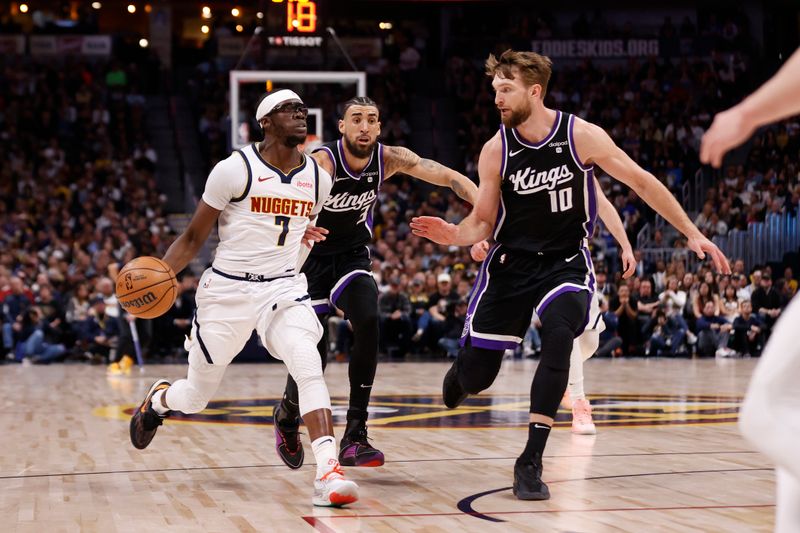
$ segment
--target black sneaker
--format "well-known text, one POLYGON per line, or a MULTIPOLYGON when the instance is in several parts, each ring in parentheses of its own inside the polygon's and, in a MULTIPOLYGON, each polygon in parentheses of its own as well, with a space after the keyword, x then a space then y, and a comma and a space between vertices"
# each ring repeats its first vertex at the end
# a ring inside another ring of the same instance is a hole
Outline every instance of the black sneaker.
POLYGON ((525 500, 546 500, 550 498, 549 490, 546 484, 541 480, 542 468, 542 461, 541 457, 538 453, 534 458, 533 462, 524 462, 520 459, 516 460, 514 470, 513 493, 518 499, 525 500))
POLYGON ((366 467, 376 467, 384 465, 385 460, 384 455, 381 451, 373 447, 368 441, 367 427, 365 421, 348 421, 348 425, 343 438, 340 444, 339 463, 343 466, 366 467))
POLYGON ((462 388, 458 379, 457 370, 457 362, 456 360, 446 374, 443 381, 443 401, 448 408, 453 409, 457 407, 467 398, 468 394, 462 388))
POLYGON ((143 402, 136 410, 131 418, 130 427, 130 436, 133 446, 138 449, 145 449, 152 440, 158 428, 169 415, 169 412, 164 415, 160 415, 153 409, 151 401, 153 394, 159 390, 166 390, 171 384, 165 380, 157 380, 150 388, 143 402))
POLYGON ((287 466, 292 469, 298 469, 303 465, 304 459, 304 452, 299 430, 299 419, 295 418, 294 423, 285 419, 281 419, 277 416, 281 406, 280 401, 273 411, 273 423, 276 442, 275 446, 278 455, 287 466))

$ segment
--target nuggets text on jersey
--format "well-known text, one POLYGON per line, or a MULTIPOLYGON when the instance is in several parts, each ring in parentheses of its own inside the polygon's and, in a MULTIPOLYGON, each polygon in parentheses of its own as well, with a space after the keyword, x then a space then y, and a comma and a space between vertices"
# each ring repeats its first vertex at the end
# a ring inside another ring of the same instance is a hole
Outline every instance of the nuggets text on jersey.
POLYGON ((310 201, 296 199, 264 196, 250 196, 251 204, 251 211, 258 213, 291 216, 298 216, 305 217, 309 216, 315 204, 310 201))

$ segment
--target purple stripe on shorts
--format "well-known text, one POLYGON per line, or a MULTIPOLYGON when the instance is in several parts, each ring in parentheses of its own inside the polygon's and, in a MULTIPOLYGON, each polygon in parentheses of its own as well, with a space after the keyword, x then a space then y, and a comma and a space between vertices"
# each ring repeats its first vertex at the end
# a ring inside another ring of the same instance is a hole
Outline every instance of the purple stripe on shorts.
POLYGON ((463 346, 466 338, 468 338, 471 327, 471 319, 476 310, 478 301, 488 286, 488 268, 496 252, 500 245, 496 242, 489 250, 486 258, 481 266, 479 273, 469 295, 469 301, 465 325, 460 342, 461 346, 463 346))
MULTIPOLYGON (((587 308, 584 321, 582 327, 581 325, 580 331, 575 334, 576 338, 582 334, 586 330, 586 326, 589 324, 593 294, 592 292, 588 292, 588 297, 587 308)), ((598 312, 598 322, 601 315, 598 312)))
POLYGON ((581 288, 570 286, 563 286, 544 300, 536 309, 537 315, 541 318, 543 313, 548 305, 557 297, 562 294, 570 292, 579 292, 585 290, 581 288))
POLYGON ((514 349, 518 347, 520 343, 513 341, 490 340, 471 336, 471 345, 478 348, 497 350, 514 349))
POLYGON ((358 276, 367 274, 363 272, 349 272, 345 277, 341 279, 341 285, 332 293, 330 298, 331 304, 336 305, 336 303, 341 294, 350 282, 358 276))
POLYGON ((488 284, 488 267, 499 245, 500 244, 494 244, 487 253, 487 256, 480 268, 475 284, 470 292, 468 308, 467 309, 467 315, 471 316, 475 311, 479 297, 485 290, 488 284))
POLYGON ((332 311, 332 306, 331 308, 330 304, 325 303, 323 304, 318 304, 313 306, 313 308, 316 314, 324 314, 328 313, 332 311))
POLYGON ((583 254, 587 268, 588 268, 589 281, 588 285, 590 290, 594 293, 595 287, 595 278, 592 259, 589 251, 586 247, 582 247, 581 250, 583 254))

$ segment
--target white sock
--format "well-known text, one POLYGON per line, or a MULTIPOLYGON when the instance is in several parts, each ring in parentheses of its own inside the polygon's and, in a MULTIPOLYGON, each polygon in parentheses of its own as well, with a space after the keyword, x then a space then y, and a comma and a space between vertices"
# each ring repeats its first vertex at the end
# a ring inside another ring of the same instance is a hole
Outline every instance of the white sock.
POLYGON ((338 462, 336 444, 334 437, 326 435, 315 439, 311 444, 314 456, 316 460, 317 466, 316 478, 318 479, 331 470, 338 462))
POLYGON ((167 414, 169 410, 163 406, 162 397, 165 393, 167 389, 161 389, 156 391, 151 398, 151 403, 153 408, 158 414, 163 415, 167 414))
POLYGON ((583 375, 583 360, 582 353, 580 349, 578 338, 573 342, 573 350, 570 359, 570 365, 568 381, 568 389, 571 401, 586 399, 583 385, 584 380, 583 375))

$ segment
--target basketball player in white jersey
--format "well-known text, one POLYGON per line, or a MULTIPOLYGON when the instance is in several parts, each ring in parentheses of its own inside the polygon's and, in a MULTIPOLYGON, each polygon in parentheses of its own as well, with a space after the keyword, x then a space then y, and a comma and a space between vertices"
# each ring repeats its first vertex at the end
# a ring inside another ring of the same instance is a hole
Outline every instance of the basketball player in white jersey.
MULTIPOLYGON (((775 533, 800 532, 800 456, 797 449, 797 441, 800 434, 800 389, 797 385, 797 378, 800 373, 800 345, 797 341, 796 329, 800 321, 800 298, 796 296, 783 313, 775 327, 752 378, 740 415, 740 428, 744 436, 775 463, 777 479, 775 533)), ((748 139, 758 127, 800 113, 800 49, 787 60, 778 73, 758 90, 735 107, 716 115, 711 127, 702 139, 700 157, 702 162, 720 167, 725 153, 748 139)))
MULTIPOLYGON (((572 409, 572 433, 580 435, 596 435, 596 427, 592 418, 591 406, 585 395, 583 365, 584 361, 593 356, 599 346, 599 337, 605 327, 600 310, 600 297, 596 291, 592 298, 589 311, 590 315, 588 323, 583 333, 573 341, 573 348, 571 353, 567 393, 561 403, 572 409)), ((635 271, 637 263, 623 224, 615 208, 605 196, 600 184, 595 182, 596 193, 598 201, 598 215, 614 238, 618 241, 622 250, 621 258, 623 265, 623 279, 630 278, 635 271)), ((470 255, 477 261, 484 261, 491 245, 487 240, 473 245, 470 255)))
POLYGON ((162 422, 171 412, 194 413, 202 411, 218 388, 228 363, 241 351, 254 329, 271 355, 283 361, 298 384, 300 411, 308 428, 317 465, 312 503, 319 506, 339 506, 357 501, 358 485, 345 479, 337 459, 330 400, 316 346, 323 333, 310 303, 305 276, 296 269, 302 238, 310 218, 319 212, 332 186, 331 175, 296 148, 306 140, 308 109, 296 93, 283 89, 266 94, 257 106, 256 117, 265 134, 265 140, 236 151, 215 166, 208 178, 203 196, 188 227, 167 251, 163 260, 179 273, 197 253, 217 221, 220 240, 213 264, 200 278, 196 297, 197 309, 187 346, 189 363, 188 377, 171 384, 163 379, 154 383, 129 424, 132 443, 138 450, 147 447, 162 422))

